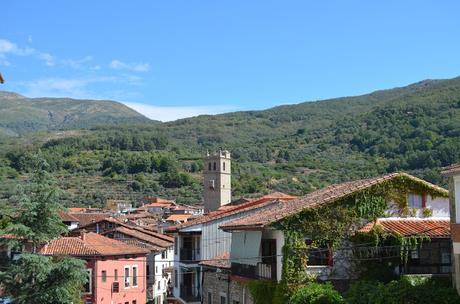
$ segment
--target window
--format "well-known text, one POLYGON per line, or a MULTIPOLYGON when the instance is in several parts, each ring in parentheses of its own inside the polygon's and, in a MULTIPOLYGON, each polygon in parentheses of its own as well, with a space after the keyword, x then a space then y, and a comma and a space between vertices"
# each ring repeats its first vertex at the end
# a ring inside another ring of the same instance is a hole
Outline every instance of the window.
POLYGON ((224 161, 223 163, 223 171, 227 170, 226 169, 226 165, 224 161))
POLYGON ((208 171, 211 171, 211 163, 208 163, 208 171))
POLYGON ((92 269, 87 269, 86 272, 87 270, 88 279, 84 286, 84 293, 91 294, 92 292, 92 269))
POLYGON ((137 302, 138 301, 134 300, 133 299, 132 304, 137 304, 137 302))
POLYGON ((220 304, 226 304, 227 300, 226 296, 225 295, 221 295, 220 298, 220 304))
POLYGON ((113 223, 109 222, 108 224, 107 222, 107 228, 109 229, 113 229, 113 223))
POLYGON ((112 285, 112 293, 119 293, 119 282, 113 282, 112 285))
POLYGON ((137 286, 138 284, 138 268, 137 266, 133 266, 132 271, 132 282, 133 286, 137 286))
POLYGON ((178 237, 175 237, 174 244, 174 254, 176 254, 177 256, 178 251, 177 249, 179 245, 178 241, 178 237))
POLYGON ((105 270, 102 270, 101 273, 101 278, 102 282, 106 282, 107 278, 107 274, 105 270))
POLYGON ((233 300, 232 304, 240 304, 240 302, 236 300, 233 300))
POLYGON ((217 170, 216 163, 215 161, 213 164, 213 170, 216 171, 217 170))
POLYGON ((161 281, 158 281, 158 290, 162 289, 161 288, 161 281))
POLYGON ((177 270, 174 270, 174 287, 176 287, 177 289, 178 285, 178 274, 177 270))
POLYGON ((114 271, 114 281, 118 281, 118 271, 116 268, 114 271))
POLYGON ((417 194, 411 193, 409 193, 408 200, 408 204, 410 208, 422 208, 422 196, 417 194))
POLYGON ((124 284, 125 288, 128 288, 130 285, 130 271, 129 267, 125 267, 124 270, 124 284))
POLYGON ((155 266, 155 272, 158 273, 158 266, 155 266))
POLYGON ((208 304, 212 304, 212 292, 210 291, 208 291, 207 296, 207 302, 208 304))
POLYGON ((161 258, 164 259, 166 258, 166 251, 163 251, 161 255, 161 258))

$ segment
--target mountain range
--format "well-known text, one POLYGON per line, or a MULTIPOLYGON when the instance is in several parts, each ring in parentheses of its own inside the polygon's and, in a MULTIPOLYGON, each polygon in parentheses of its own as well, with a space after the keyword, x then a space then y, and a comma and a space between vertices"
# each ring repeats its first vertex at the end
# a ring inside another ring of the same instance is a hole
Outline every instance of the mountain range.
MULTIPOLYGON (((49 104, 62 113, 73 113, 68 118, 50 119, 50 115, 42 107, 33 108, 41 115, 38 123, 31 125, 24 120, 24 116, 31 114, 17 106, 18 110, 0 115, 0 126, 9 132, 20 136, 0 139, 0 179, 12 184, 28 175, 31 156, 39 150, 50 165, 50 169, 70 195, 69 205, 87 204, 96 205, 109 198, 138 200, 145 195, 156 195, 179 199, 189 204, 201 201, 201 157, 208 151, 227 149, 232 153, 233 193, 235 197, 278 191, 290 194, 301 195, 332 183, 399 171, 404 171, 446 187, 446 181, 439 173, 441 167, 460 161, 460 77, 446 80, 425 80, 403 87, 377 91, 364 95, 286 105, 260 111, 248 111, 193 117, 165 123, 153 122, 124 106, 113 102, 82 101, 67 99, 31 99, 38 103, 49 104), (46 130, 39 133, 34 130, 46 130)), ((2 93, 1 102, 11 100, 7 109, 14 108, 11 103, 27 104, 28 99, 12 93, 2 93)))
POLYGON ((15 135, 44 130, 68 129, 77 128, 86 128, 98 125, 111 125, 131 123, 143 123, 150 122, 149 119, 126 106, 118 102, 113 101, 89 100, 82 100, 67 98, 28 98, 13 92, 0 91, 0 132, 9 135, 15 135))

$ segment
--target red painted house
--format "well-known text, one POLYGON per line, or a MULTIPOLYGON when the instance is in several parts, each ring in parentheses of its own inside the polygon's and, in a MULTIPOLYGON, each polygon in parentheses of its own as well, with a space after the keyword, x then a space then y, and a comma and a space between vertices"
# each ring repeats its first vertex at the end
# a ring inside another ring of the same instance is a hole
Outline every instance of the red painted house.
POLYGON ((146 256, 149 251, 145 249, 130 245, 91 232, 89 233, 83 233, 78 237, 64 237, 51 241, 41 249, 41 253, 47 255, 69 255, 86 261, 89 279, 84 292, 82 299, 85 304, 142 304, 146 303, 147 295, 146 270, 146 256))

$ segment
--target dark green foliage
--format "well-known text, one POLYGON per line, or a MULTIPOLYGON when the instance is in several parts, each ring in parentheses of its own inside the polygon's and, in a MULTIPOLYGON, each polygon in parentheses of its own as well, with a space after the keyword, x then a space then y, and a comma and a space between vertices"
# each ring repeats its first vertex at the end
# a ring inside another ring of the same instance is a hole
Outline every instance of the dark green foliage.
POLYGON ((14 262, 4 271, 0 272, 0 280, 5 292, 11 296, 15 303, 20 304, 40 303, 53 304, 57 304, 80 303, 80 291, 87 278, 84 261, 71 258, 64 258, 50 257, 33 254, 24 253, 19 260, 14 262))
MULTIPOLYGON (((11 183, 15 183, 19 175, 26 175, 30 170, 30 156, 40 148, 53 173, 72 194, 65 202, 72 206, 82 201, 90 205, 99 204, 101 198, 129 199, 135 202, 147 195, 178 197, 179 192, 187 193, 187 204, 201 201, 202 188, 196 187, 202 169, 201 158, 207 150, 214 151, 223 148, 232 151, 232 184, 234 197, 257 195, 277 190, 299 196, 330 184, 402 170, 446 187, 446 180, 439 175, 440 167, 460 160, 460 77, 450 80, 426 81, 405 87, 375 92, 366 95, 277 107, 263 111, 238 112, 212 116, 207 115, 160 124, 149 123, 126 126, 99 126, 92 129, 37 133, 16 138, 0 137, 0 196, 8 197, 11 183), (177 180, 160 174, 171 171, 190 173, 195 183, 178 188, 167 180, 177 180), (132 184, 133 176, 139 173, 146 174, 142 187, 132 184), (98 198, 92 202, 92 195, 98 198), (84 201, 80 196, 88 196, 84 201)), ((0 128, 3 119, 0 114, 0 128)))
POLYGON ((324 284, 314 283, 310 283, 296 290, 289 302, 289 304, 340 304, 345 302, 340 293, 329 283, 324 284))
POLYGON ((460 303, 460 298, 452 287, 448 280, 423 278, 409 278, 405 277, 401 279, 384 284, 379 282, 361 281, 354 283, 345 295, 346 303, 353 304, 425 304, 435 304, 439 303, 448 304, 460 303))
POLYGON ((276 282, 263 280, 257 280, 255 281, 251 281, 245 284, 245 285, 249 290, 254 301, 254 304, 269 304, 273 303, 274 298, 277 290, 279 286, 276 282))
POLYGON ((35 250, 38 244, 42 243, 59 236, 68 230, 60 218, 58 213, 63 210, 59 203, 61 191, 55 185, 53 180, 46 171, 47 163, 42 159, 40 155, 36 155, 33 161, 33 173, 32 177, 23 187, 19 187, 18 192, 16 196, 11 197, 11 202, 17 206, 17 212, 9 212, 14 215, 14 219, 0 231, 3 234, 12 234, 31 241, 35 250))
POLYGON ((20 304, 39 303, 53 304, 79 302, 81 288, 86 280, 85 262, 77 259, 52 257, 43 256, 37 253, 38 246, 59 237, 68 230, 59 217, 59 211, 63 210, 59 202, 59 196, 61 192, 55 185, 53 180, 46 171, 47 165, 39 153, 33 160, 32 177, 19 192, 17 196, 12 197, 17 208, 3 206, 0 227, 0 234, 10 234, 17 237, 12 239, 2 239, 2 246, 8 246, 13 249, 19 247, 25 242, 32 244, 31 253, 22 253, 18 260, 12 261, 5 259, 0 259, 0 280, 4 293, 16 303, 20 304))

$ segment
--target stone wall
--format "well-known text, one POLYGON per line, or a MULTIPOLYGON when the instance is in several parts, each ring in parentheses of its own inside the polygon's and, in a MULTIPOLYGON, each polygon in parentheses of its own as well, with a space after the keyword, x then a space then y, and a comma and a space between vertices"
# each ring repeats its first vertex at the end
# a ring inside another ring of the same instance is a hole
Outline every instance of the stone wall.
POLYGON ((203 304, 221 304, 221 297, 226 297, 226 304, 252 304, 254 303, 250 295, 249 290, 236 281, 232 281, 228 270, 218 271, 214 268, 203 268, 203 304), (208 301, 210 297, 212 301, 208 301))

